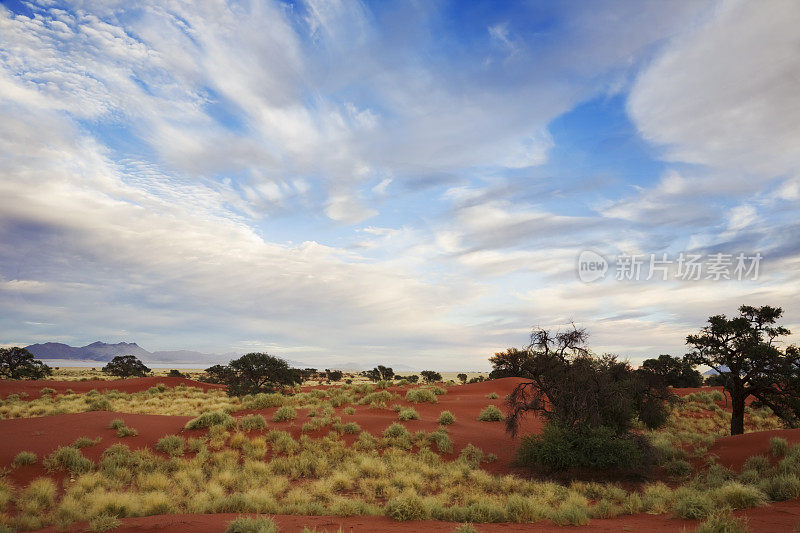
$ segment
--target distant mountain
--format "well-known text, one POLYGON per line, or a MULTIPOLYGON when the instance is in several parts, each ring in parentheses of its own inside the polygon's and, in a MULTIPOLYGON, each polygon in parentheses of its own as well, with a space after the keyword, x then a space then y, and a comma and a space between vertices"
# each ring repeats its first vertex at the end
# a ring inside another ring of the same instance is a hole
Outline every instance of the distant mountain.
POLYGON ((133 355, 145 362, 158 363, 224 363, 237 356, 234 354, 207 354, 199 352, 183 350, 175 351, 162 351, 150 352, 133 343, 122 342, 110 344, 98 341, 86 346, 80 347, 74 347, 64 344, 51 342, 27 346, 26 349, 39 359, 58 359, 108 362, 116 356, 127 355, 133 355))

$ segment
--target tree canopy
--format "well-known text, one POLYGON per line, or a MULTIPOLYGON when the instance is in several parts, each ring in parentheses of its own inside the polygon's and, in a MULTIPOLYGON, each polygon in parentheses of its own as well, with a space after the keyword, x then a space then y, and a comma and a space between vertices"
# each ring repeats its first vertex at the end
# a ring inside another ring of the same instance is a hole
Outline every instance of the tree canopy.
POLYGON ((41 361, 36 360, 30 352, 24 348, 18 347, 13 347, 9 348, 0 348, 0 377, 7 379, 41 379, 52 374, 52 369, 41 361))
POLYGON ((766 306, 756 307, 743 305, 739 309, 739 315, 729 319, 724 315, 711 316, 698 334, 689 335, 686 341, 694 350, 684 357, 689 364, 709 366, 718 373, 718 380, 731 397, 732 414, 730 431, 732 435, 742 434, 744 430, 744 411, 746 399, 753 395, 760 404, 768 406, 789 425, 798 426, 800 411, 800 352, 794 345, 781 349, 780 339, 790 334, 789 329, 775 324, 783 313, 782 308, 766 306))
POLYGON ((438 382, 442 381, 442 377, 440 373, 435 371, 428 370, 420 371, 420 374, 426 383, 431 383, 438 382))
POLYGON ((146 367, 138 358, 133 355, 126 355, 122 356, 116 356, 108 363, 103 367, 102 371, 109 374, 121 377, 141 377, 145 376, 150 372, 150 368, 146 367))
POLYGON ((272 392, 301 383, 302 379, 301 371, 290 367, 286 360, 264 353, 248 353, 237 359, 233 360, 226 366, 216 365, 206 370, 207 374, 227 386, 227 393, 232 396, 239 396, 264 392, 272 392))
POLYGON ((695 365, 680 357, 674 357, 667 354, 660 354, 658 358, 646 359, 642 364, 639 370, 641 372, 651 374, 653 379, 660 379, 665 386, 670 386, 678 388, 699 387, 703 384, 703 379, 701 373, 695 369, 695 365))
POLYGON ((488 359, 493 368, 489 376, 490 379, 494 379, 506 377, 524 377, 524 366, 529 356, 528 350, 513 348, 508 348, 503 352, 498 352, 488 359))

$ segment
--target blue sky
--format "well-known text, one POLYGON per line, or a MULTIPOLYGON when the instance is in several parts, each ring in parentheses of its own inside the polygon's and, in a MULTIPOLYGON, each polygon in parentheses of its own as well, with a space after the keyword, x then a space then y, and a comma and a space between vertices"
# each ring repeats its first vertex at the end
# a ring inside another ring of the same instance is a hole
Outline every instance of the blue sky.
POLYGON ((135 341, 149 350, 190 349, 220 353, 262 350, 324 367, 343 362, 383 362, 450 369, 483 368, 493 351, 525 344, 531 326, 562 327, 572 321, 589 328, 593 349, 638 360, 661 353, 683 354, 683 340, 712 314, 733 313, 741 303, 782 305, 787 326, 800 324, 797 225, 800 190, 800 34, 800 7, 794 1, 510 2, 308 2, 90 2, 3 2, 0 8, 0 345, 135 341), (620 255, 763 254, 757 280, 677 280, 674 263, 668 280, 615 280, 615 258, 620 255), (607 277, 587 284, 577 276, 577 257, 591 249, 611 262, 607 277))

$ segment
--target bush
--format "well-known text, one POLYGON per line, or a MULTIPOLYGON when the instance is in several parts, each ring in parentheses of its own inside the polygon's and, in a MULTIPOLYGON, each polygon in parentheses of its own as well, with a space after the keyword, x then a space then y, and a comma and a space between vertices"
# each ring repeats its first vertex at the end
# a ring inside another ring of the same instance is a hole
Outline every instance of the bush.
POLYGON ((125 426, 124 421, 121 419, 115 419, 110 422, 109 428, 117 430, 125 426))
POLYGON ((189 376, 185 375, 178 370, 176 369, 171 369, 167 375, 167 377, 181 378, 185 378, 189 376))
POLYGON ((117 430, 117 437, 122 438, 130 436, 138 436, 138 431, 134 428, 123 426, 117 430))
POLYGON ((228 523, 225 533, 278 533, 278 527, 272 519, 265 517, 254 518, 240 517, 228 523))
POLYGON ((790 474, 785 474, 762 480, 758 486, 772 501, 784 501, 796 498, 800 495, 800 478, 790 474))
POLYGON ((439 416, 438 421, 439 425, 451 425, 456 421, 456 417, 449 411, 442 411, 439 416))
POLYGON ((37 459, 37 457, 35 453, 28 451, 20 451, 15 457, 12 463, 15 466, 20 466, 31 465, 35 463, 37 459))
POLYGON ((502 411, 497 407, 493 405, 489 405, 482 410, 479 415, 478 420, 481 421, 502 421, 504 418, 502 411))
POLYGON ((261 393, 251 396, 245 397, 244 404, 247 409, 263 409, 273 407, 279 407, 283 405, 285 401, 285 397, 283 395, 275 393, 261 393))
POLYGON ((724 507, 734 509, 744 509, 759 506, 765 504, 767 499, 766 494, 757 488, 751 486, 747 486, 735 481, 726 484, 716 489, 712 492, 712 496, 719 507, 724 507))
POLYGON ((274 414, 272 420, 275 422, 280 422, 294 420, 297 415, 296 411, 293 407, 287 406, 281 406, 274 414))
POLYGON ((185 444, 185 440, 183 437, 176 435, 168 435, 159 439, 155 445, 155 449, 173 457, 183 455, 185 444))
POLYGON ((342 432, 346 434, 358 434, 361 432, 361 428, 358 423, 354 422, 347 422, 342 427, 342 432))
POLYGON ((102 532, 114 529, 120 526, 121 522, 114 514, 103 513, 91 518, 88 525, 91 532, 102 532))
POLYGON ((484 454, 482 450, 471 443, 468 443, 461 451, 459 455, 459 461, 461 461, 473 469, 478 468, 484 459, 484 454))
POLYGON ((419 416, 417 412, 412 408, 406 408, 408 409, 403 409, 399 412, 398 417, 401 421, 418 420, 419 416))
POLYGON ((447 432, 448 431, 444 429, 440 429, 431 433, 428 438, 437 445, 437 450, 441 453, 452 453, 453 449, 452 442, 447 432))
POLYGON ((428 512, 421 498, 415 494, 411 493, 407 493, 396 497, 389 500, 386 505, 385 510, 387 516, 397 521, 401 521, 424 520, 428 518, 428 512))
POLYGON ((496 399, 499 397, 497 393, 495 392, 493 392, 487 395, 486 396, 487 399, 496 399))
POLYGON ((346 407, 343 411, 345 414, 350 415, 354 415, 356 411, 355 410, 353 407, 346 407))
POLYGON ((645 439, 639 436, 615 435, 613 430, 601 427, 596 429, 587 428, 581 429, 562 428, 552 423, 545 426, 543 434, 524 437, 517 453, 517 463, 523 466, 551 471, 563 471, 574 467, 601 470, 615 469, 625 472, 641 472, 653 463, 654 457, 651 449, 645 439))
POLYGON ((387 438, 396 438, 409 437, 410 435, 408 431, 404 426, 400 424, 395 422, 386 428, 383 433, 383 436, 387 438))
POLYGON ((109 400, 103 397, 88 397, 85 399, 88 411, 109 411, 113 408, 109 400))
POLYGON ((265 419, 262 415, 258 414, 256 415, 248 415, 239 420, 239 424, 242 430, 247 431, 260 430, 266 428, 267 424, 265 419))
POLYGON ((746 533, 750 530, 747 525, 747 518, 740 519, 732 516, 730 512, 726 510, 713 512, 704 522, 701 523, 695 531, 695 533, 746 533))
POLYGON ((75 475, 85 473, 91 470, 93 465, 92 461, 82 455, 79 449, 71 446, 63 446, 58 448, 43 460, 43 465, 48 471, 65 470, 75 475))
POLYGON ((40 393, 42 396, 55 394, 56 393, 55 389, 49 387, 45 387, 40 390, 40 393))
POLYGON ((689 488, 681 488, 675 491, 675 501, 673 510, 675 517, 686 519, 693 519, 697 520, 704 519, 710 514, 714 507, 714 503, 708 494, 689 488))
POLYGON ((416 389, 412 389, 408 391, 405 396, 406 401, 413 403, 438 403, 438 399, 436 394, 431 389, 427 388, 418 388, 416 389))
POLYGON ((774 457, 781 457, 785 456, 788 450, 788 443, 786 439, 778 437, 772 437, 769 442, 770 450, 774 457))
POLYGON ((693 471, 692 465, 688 461, 681 459, 673 459, 664 464, 664 470, 670 477, 684 477, 690 475, 693 471))
POLYGON ((197 429, 204 429, 209 428, 212 426, 221 426, 227 429, 233 429, 236 425, 236 420, 229 414, 223 411, 218 410, 206 412, 186 423, 185 428, 190 430, 197 429))

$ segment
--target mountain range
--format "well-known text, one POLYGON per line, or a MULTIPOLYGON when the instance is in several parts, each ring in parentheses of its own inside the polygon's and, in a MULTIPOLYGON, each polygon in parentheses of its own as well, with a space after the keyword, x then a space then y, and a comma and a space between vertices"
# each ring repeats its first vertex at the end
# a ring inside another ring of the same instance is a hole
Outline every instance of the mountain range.
MULTIPOLYGON (((225 363, 241 355, 236 353, 214 354, 185 350, 151 352, 144 349, 134 342, 122 342, 113 344, 97 341, 85 346, 75 347, 61 343, 51 342, 34 344, 24 347, 38 359, 48 359, 86 361, 108 362, 116 356, 133 355, 146 363, 185 364, 208 364, 225 363)), ((378 363, 371 365, 355 362, 349 362, 338 364, 327 363, 320 365, 312 365, 284 358, 291 366, 298 368, 316 367, 321 368, 332 368, 348 370, 366 370, 376 367, 378 363)), ((397 372, 406 372, 419 370, 404 364, 384 364, 391 367, 397 372)))

